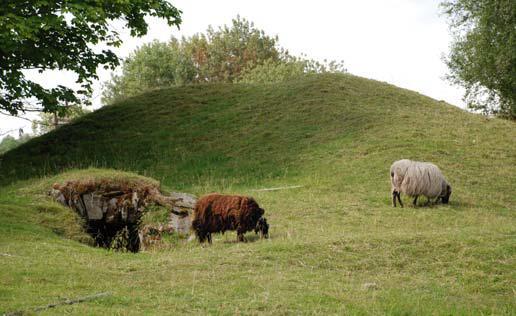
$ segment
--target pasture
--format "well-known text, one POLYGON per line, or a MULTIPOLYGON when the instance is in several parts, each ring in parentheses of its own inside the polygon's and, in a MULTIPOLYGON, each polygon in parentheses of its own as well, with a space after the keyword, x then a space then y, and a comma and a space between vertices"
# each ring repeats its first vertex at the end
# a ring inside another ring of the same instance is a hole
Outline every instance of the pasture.
POLYGON ((111 295, 91 301, 48 309, 41 314, 241 314, 454 315, 513 314, 516 309, 515 283, 516 277, 516 130, 513 122, 481 117, 416 93, 379 82, 349 75, 318 75, 276 85, 200 85, 154 91, 102 109, 25 144, 0 157, 0 312, 27 311, 39 306, 107 291, 111 295), (215 235, 211 247, 177 238, 162 249, 131 254, 90 247, 80 242, 85 237, 74 213, 50 200, 46 193, 53 183, 87 176, 130 177, 150 177, 160 181, 164 191, 182 191, 199 195, 215 192, 252 195, 265 210, 271 238, 263 241, 248 233, 248 243, 236 243, 236 232, 215 235), (388 166, 401 157, 437 163, 453 187, 450 204, 414 208, 404 195, 405 208, 392 208, 388 166), (260 192, 255 189, 299 185, 299 188, 260 192))

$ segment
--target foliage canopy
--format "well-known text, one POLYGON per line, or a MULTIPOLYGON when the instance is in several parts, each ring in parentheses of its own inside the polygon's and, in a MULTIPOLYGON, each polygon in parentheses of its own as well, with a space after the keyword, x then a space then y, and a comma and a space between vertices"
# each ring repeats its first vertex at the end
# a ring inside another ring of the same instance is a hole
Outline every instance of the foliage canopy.
POLYGON ((0 155, 12 149, 13 149, 29 140, 31 137, 27 134, 23 134, 17 139, 12 136, 8 135, 3 138, 0 142, 0 155))
POLYGON ((46 133, 62 125, 69 123, 74 120, 92 111, 75 104, 67 107, 65 112, 60 113, 60 116, 56 113, 39 113, 39 120, 32 120, 32 131, 34 135, 41 135, 46 133))
POLYGON ((266 34, 251 22, 243 18, 238 17, 232 20, 231 26, 225 25, 216 29, 210 26, 205 33, 199 33, 187 38, 178 39, 174 38, 165 43, 156 41, 145 45, 134 51, 124 62, 121 74, 113 76, 110 81, 106 83, 103 93, 103 104, 112 103, 121 99, 139 94, 149 89, 200 83, 219 82, 275 82, 285 80, 309 72, 345 72, 342 62, 319 62, 302 57, 294 57, 278 45, 278 38, 266 34))
POLYGON ((2 2, 0 10, 0 109, 12 115, 27 111, 59 112, 63 110, 63 104, 67 102, 73 103, 88 102, 86 98, 92 91, 92 80, 97 78, 96 71, 98 66, 114 69, 119 63, 119 59, 110 48, 121 45, 119 33, 110 26, 110 22, 123 19, 132 36, 141 36, 146 34, 148 26, 144 18, 148 15, 167 19, 168 25, 179 25, 181 12, 164 0, 132 0, 106 1, 59 0, 53 1, 29 0, 7 0, 2 2), (71 71, 77 75, 76 81, 80 89, 75 89, 60 85, 53 88, 47 88, 27 78, 24 70, 36 70, 41 72, 54 69, 71 71), (97 44, 105 44, 107 48, 100 51, 93 46, 97 44), (33 101, 33 106, 27 106, 27 101, 33 101))
POLYGON ((465 99, 469 107, 475 110, 479 110, 487 114, 496 114, 514 119, 516 118, 516 2, 511 0, 449 0, 442 3, 445 13, 449 18, 454 38, 449 56, 445 59, 450 71, 448 78, 451 82, 466 89, 465 99))

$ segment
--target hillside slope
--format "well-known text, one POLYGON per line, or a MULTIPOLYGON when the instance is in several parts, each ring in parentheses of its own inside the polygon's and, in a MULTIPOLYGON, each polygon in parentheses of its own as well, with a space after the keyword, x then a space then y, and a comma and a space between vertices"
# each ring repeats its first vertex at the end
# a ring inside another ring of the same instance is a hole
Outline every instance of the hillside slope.
POLYGON ((516 308, 514 293, 516 245, 516 131, 514 122, 480 117, 422 95, 386 84, 349 75, 318 75, 276 85, 200 85, 154 91, 99 110, 0 156, 0 258, 0 311, 13 311, 47 304, 65 297, 77 297, 108 291, 112 297, 64 308, 71 314, 134 314, 171 312, 245 314, 332 313, 361 314, 511 314, 516 308), (202 194, 214 191, 253 195, 264 209, 271 226, 271 239, 237 244, 233 233, 217 236, 212 246, 204 248, 194 243, 178 243, 163 251, 124 255, 86 246, 77 241, 84 237, 73 229, 67 210, 48 200, 45 193, 53 182, 93 174, 116 176, 119 172, 94 169, 72 170, 87 167, 107 168, 130 171, 159 180, 166 189, 202 194), (450 205, 401 209, 390 207, 389 165, 401 157, 438 163, 453 187, 450 205), (299 189, 257 192, 253 189, 301 184, 299 189))
POLYGON ((298 168, 309 165, 314 153, 329 146, 338 151, 324 152, 325 158, 335 160, 344 156, 349 147, 369 145, 368 155, 383 152, 385 158, 394 159, 406 152, 416 152, 417 158, 434 158, 450 166, 482 151, 499 158, 498 150, 514 154, 514 123, 498 120, 487 120, 413 92, 382 83, 353 76, 323 75, 277 85, 199 85, 151 92, 114 106, 105 107, 72 124, 35 139, 3 156, 0 161, 3 184, 11 180, 55 173, 69 167, 113 167, 148 174, 175 185, 193 183, 206 176, 243 177, 254 180, 282 176, 287 172, 299 173, 298 168), (395 144, 394 148, 386 148, 384 144, 395 144), (336 149, 337 144, 347 145, 336 149))

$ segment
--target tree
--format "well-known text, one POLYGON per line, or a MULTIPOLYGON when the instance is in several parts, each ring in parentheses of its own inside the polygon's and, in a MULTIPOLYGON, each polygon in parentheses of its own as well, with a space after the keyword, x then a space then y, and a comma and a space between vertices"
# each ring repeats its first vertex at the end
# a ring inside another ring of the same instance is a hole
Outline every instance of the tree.
POLYGON ((138 49, 123 62, 123 70, 121 75, 113 76, 109 82, 105 83, 102 102, 108 104, 124 98, 138 94, 150 89, 187 84, 192 84, 212 82, 275 82, 289 79, 308 72, 345 72, 342 62, 331 61, 322 63, 303 57, 298 58, 292 56, 285 50, 278 46, 278 38, 266 35, 264 31, 256 28, 253 23, 238 17, 232 20, 231 26, 224 26, 216 29, 209 27, 205 34, 201 33, 179 40, 173 38, 167 43, 153 42, 138 49))
POLYGON ((13 149, 29 140, 31 138, 28 134, 23 134, 17 139, 9 135, 5 136, 0 143, 0 155, 12 149, 13 149))
POLYGON ((13 137, 9 135, 8 135, 4 137, 0 143, 0 154, 2 154, 16 147, 18 144, 17 140, 13 137))
POLYGON ((192 57, 198 74, 196 78, 198 82, 233 82, 238 79, 244 70, 263 64, 267 59, 274 62, 279 61, 283 52, 277 45, 278 38, 266 35, 264 31, 256 28, 253 23, 238 16, 232 20, 232 27, 225 26, 219 27, 217 31, 210 26, 205 34, 198 34, 192 37, 192 39, 183 41, 185 49, 188 55, 192 57))
POLYGON ((449 56, 445 59, 450 71, 448 78, 452 83, 465 87, 466 92, 464 97, 470 109, 479 110, 486 114, 493 114, 516 119, 516 2, 509 0, 449 0, 442 3, 444 13, 448 16, 454 37, 449 56))
POLYGON ((339 72, 344 73, 347 71, 344 67, 343 62, 332 61, 326 62, 328 61, 319 62, 315 60, 302 57, 301 58, 289 56, 285 56, 281 61, 266 60, 263 64, 245 69, 237 82, 248 83, 275 83, 290 80, 305 74, 314 73, 334 73, 339 72))
POLYGON ((196 75, 196 71, 193 64, 192 59, 186 56, 180 42, 173 38, 167 43, 156 41, 144 45, 132 53, 123 63, 123 71, 121 75, 114 75, 109 82, 105 83, 102 100, 103 103, 111 103, 120 99, 141 93, 152 88, 158 88, 184 84, 193 82, 196 75))
POLYGON ((41 135, 46 133, 58 127, 59 126, 67 124, 80 117, 92 111, 84 108, 79 105, 70 105, 66 107, 66 111, 62 111, 59 116, 57 113, 45 113, 43 112, 39 114, 39 120, 32 121, 32 130, 34 135, 41 135))
POLYGON ((288 62, 267 60, 264 64, 245 70, 238 82, 245 83, 275 83, 284 81, 301 76, 305 73, 305 65, 303 62, 295 61, 290 61, 288 62))
POLYGON ((144 17, 148 15, 167 19, 168 25, 179 25, 181 12, 164 0, 128 0, 110 1, 56 0, 52 1, 38 0, 5 0, 0 7, 0 110, 6 111, 12 115, 27 111, 59 112, 64 110, 64 103, 88 103, 86 96, 92 92, 92 80, 97 79, 96 70, 98 66, 114 69, 119 63, 119 59, 110 48, 121 45, 119 33, 110 27, 110 21, 123 19, 132 36, 141 36, 146 34, 148 27, 144 17), (46 88, 26 78, 24 70, 34 69, 40 72, 51 69, 68 70, 76 74, 79 89, 62 86, 54 88, 46 88), (103 43, 108 47, 100 52, 94 45, 103 43), (35 106, 29 107, 25 104, 29 100, 35 100, 35 106))
POLYGON ((188 38, 184 37, 180 40, 173 38, 167 43, 157 42, 141 46, 123 62, 122 74, 113 76, 109 82, 105 83, 102 103, 112 103, 123 98, 138 94, 149 89, 194 83, 213 82, 233 82, 238 79, 245 70, 264 63, 266 60, 279 61, 282 53, 277 46, 277 38, 268 36, 263 31, 256 28, 254 24, 242 18, 233 19, 230 27, 226 25, 215 30, 210 26, 205 34, 199 33, 188 38))

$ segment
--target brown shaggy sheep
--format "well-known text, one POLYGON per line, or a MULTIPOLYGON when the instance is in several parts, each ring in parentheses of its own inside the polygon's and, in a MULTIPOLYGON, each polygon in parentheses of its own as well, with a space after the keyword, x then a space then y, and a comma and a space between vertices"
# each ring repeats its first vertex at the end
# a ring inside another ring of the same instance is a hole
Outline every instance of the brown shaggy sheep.
POLYGON ((192 228, 201 243, 207 239, 210 244, 212 242, 211 233, 223 232, 231 230, 237 230, 237 241, 244 241, 244 234, 249 231, 254 230, 256 234, 259 232, 261 236, 267 238, 269 226, 265 218, 263 217, 264 211, 256 202, 253 198, 244 196, 232 195, 210 194, 200 198, 195 205, 192 223, 192 228))

